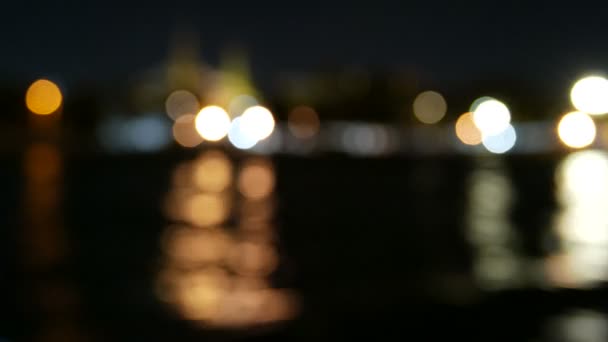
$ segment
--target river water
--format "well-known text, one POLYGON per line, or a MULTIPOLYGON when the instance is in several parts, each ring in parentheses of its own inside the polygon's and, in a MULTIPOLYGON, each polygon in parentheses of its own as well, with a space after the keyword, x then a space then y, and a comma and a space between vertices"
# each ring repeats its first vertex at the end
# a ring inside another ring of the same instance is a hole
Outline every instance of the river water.
POLYGON ((608 158, 603 151, 591 150, 562 155, 452 156, 354 158, 339 154, 260 156, 219 149, 149 155, 80 155, 65 153, 49 143, 32 144, 21 154, 4 156, 0 173, 5 185, 0 200, 3 306, 0 340, 70 341, 147 340, 297 340, 373 338, 390 334, 404 338, 415 336, 520 341, 605 341, 608 337, 606 282, 608 278, 608 209, 608 158))

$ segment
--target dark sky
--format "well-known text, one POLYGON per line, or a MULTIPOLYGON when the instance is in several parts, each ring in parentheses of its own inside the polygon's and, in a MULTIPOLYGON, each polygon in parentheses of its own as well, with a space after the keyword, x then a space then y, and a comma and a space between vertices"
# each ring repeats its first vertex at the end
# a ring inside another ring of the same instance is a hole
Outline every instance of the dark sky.
POLYGON ((608 5, 588 5, 578 1, 566 7, 558 2, 493 1, 397 1, 393 2, 370 1, 365 4, 285 1, 279 2, 192 1, 152 0, 142 2, 93 0, 85 2, 24 1, 5 4, 0 17, 1 38, 0 75, 14 75, 32 77, 47 75, 69 79, 101 80, 139 71, 162 63, 166 59, 171 34, 184 26, 197 31, 200 37, 202 57, 213 64, 217 62, 220 48, 231 43, 241 43, 249 52, 254 73, 262 78, 286 70, 314 70, 326 65, 356 65, 392 68, 398 66, 414 67, 439 80, 456 80, 473 79, 493 74, 515 74, 534 82, 552 82, 570 78, 576 74, 608 67, 608 31, 605 13, 608 5))

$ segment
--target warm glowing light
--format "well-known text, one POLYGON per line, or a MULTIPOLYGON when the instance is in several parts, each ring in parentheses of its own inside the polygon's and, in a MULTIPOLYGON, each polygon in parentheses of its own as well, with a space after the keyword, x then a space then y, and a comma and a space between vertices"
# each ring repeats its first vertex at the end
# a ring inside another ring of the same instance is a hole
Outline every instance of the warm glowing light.
POLYGON ((497 154, 501 154, 506 152, 513 148, 517 139, 515 130, 513 126, 509 125, 505 130, 496 135, 488 136, 483 137, 482 142, 484 146, 489 152, 497 154))
POLYGON ((276 267, 278 262, 276 252, 269 244, 261 242, 248 241, 244 241, 235 245, 232 253, 230 263, 235 271, 240 274, 250 276, 266 276, 272 272, 276 267))
POLYGON ((482 135, 495 135, 503 131, 509 126, 511 118, 510 112, 507 106, 500 101, 493 98, 481 98, 480 101, 475 101, 472 109, 474 122, 477 127, 481 131, 482 135))
POLYGON ((419 94, 414 100, 413 107, 414 114, 419 121, 428 124, 433 124, 438 122, 445 116, 447 109, 447 103, 441 94, 433 91, 426 91, 419 94))
POLYGON ((225 110, 217 106, 207 106, 198 113, 195 119, 195 126, 197 131, 205 140, 214 141, 218 141, 227 135, 230 125, 230 119, 225 110))
POLYGON ((172 261, 182 264, 188 264, 205 263, 220 262, 226 257, 231 245, 231 241, 228 235, 221 230, 215 229, 194 229, 186 227, 176 227, 169 230, 163 241, 165 252, 171 257, 172 261))
POLYGON ((224 196, 213 194, 199 194, 197 195, 191 196, 185 204, 185 210, 184 215, 186 220, 195 225, 200 226, 212 226, 217 225, 223 222, 228 218, 230 209, 224 196))
POLYGON ((204 140, 196 130, 195 125, 195 115, 190 114, 186 114, 181 116, 175 120, 172 130, 175 141, 180 145, 184 147, 194 147, 200 144, 204 140))
POLYGON ((232 183, 232 165, 230 161, 224 153, 219 151, 209 151, 202 155, 194 162, 193 171, 193 181, 201 190, 211 192, 220 192, 226 189, 232 183))
POLYGON ((573 148, 580 148, 588 146, 595 140, 596 134, 596 127, 594 122, 589 115, 581 112, 572 112, 563 116, 559 122, 557 129, 559 137, 564 144, 573 148))
POLYGON ((304 139, 309 138, 313 136, 318 132, 320 125, 319 118, 317 112, 313 108, 306 106, 298 106, 292 110, 289 114, 288 119, 288 127, 291 133, 296 137, 304 139))
POLYGON ((275 122, 272 113, 267 108, 260 106, 255 106, 247 109, 242 115, 241 130, 248 136, 259 141, 264 139, 271 135, 275 126, 275 122))
POLYGON ((482 135, 480 130, 478 129, 473 120, 473 112, 468 112, 461 115, 457 120, 455 127, 456 134, 460 141, 467 145, 479 145, 482 141, 482 135))
POLYGON ((595 203, 601 206, 608 200, 608 167, 608 155, 603 152, 595 150, 587 150, 569 154, 560 164, 556 172, 557 182, 560 186, 560 200, 565 204, 579 203, 583 202, 586 204, 595 203))
POLYGON ((587 114, 596 115, 604 114, 608 113, 608 80, 603 77, 597 76, 591 76, 578 80, 572 88, 570 94, 571 102, 576 109, 587 114))
POLYGON ((26 106, 32 113, 40 115, 46 115, 51 114, 58 110, 62 103, 63 98, 59 87, 54 83, 45 79, 41 79, 34 82, 28 89, 26 93, 26 106))
POLYGON ((242 117, 238 117, 232 120, 230 129, 228 133, 228 138, 232 145, 239 149, 249 149, 256 145, 258 141, 255 137, 248 135, 246 130, 243 125, 243 121, 242 117))
POLYGON ((167 98, 165 102, 165 106, 166 110, 168 116, 174 120, 176 120, 182 116, 187 114, 194 115, 199 111, 200 105, 198 100, 195 95, 190 92, 186 90, 176 90, 170 94, 167 98))
POLYGON ((260 159, 255 159, 257 160, 248 161, 241 171, 238 180, 238 187, 240 192, 246 197, 250 199, 261 199, 270 195, 274 188, 275 182, 272 166, 267 161, 260 159))

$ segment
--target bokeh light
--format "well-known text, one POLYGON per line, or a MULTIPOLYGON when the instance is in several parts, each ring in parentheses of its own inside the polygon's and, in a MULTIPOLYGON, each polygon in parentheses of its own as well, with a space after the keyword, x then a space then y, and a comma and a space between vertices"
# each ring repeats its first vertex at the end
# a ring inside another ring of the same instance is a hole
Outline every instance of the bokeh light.
POLYGON ((63 97, 61 91, 57 85, 51 81, 46 79, 40 79, 31 84, 26 93, 26 106, 32 113, 40 115, 46 115, 51 114, 58 110, 62 103, 63 97))
POLYGON ((461 142, 467 145, 479 145, 482 141, 482 134, 475 124, 473 120, 473 112, 468 112, 461 115, 457 120, 455 125, 455 129, 456 135, 461 142))
POLYGON ((205 140, 214 141, 219 141, 227 135, 230 127, 230 118, 223 108, 216 106, 207 106, 198 113, 195 119, 195 126, 197 131, 205 140))
POLYGON ((248 135, 246 130, 243 126, 243 121, 242 117, 237 117, 232 120, 229 132, 228 133, 228 138, 232 145, 239 149, 249 149, 256 145, 258 141, 255 137, 248 135))
POLYGON ((203 191, 212 192, 221 192, 231 185, 232 181, 232 165, 229 159, 223 152, 213 150, 205 153, 196 160, 194 161, 193 170, 193 180, 196 186, 203 191))
POLYGON ((516 142, 517 137, 516 132, 513 126, 509 125, 507 128, 498 134, 489 136, 484 136, 482 142, 484 146, 489 152, 497 154, 501 154, 506 152, 513 148, 516 142))
POLYGON ((438 122, 445 116, 447 109, 447 103, 442 95, 434 91, 426 91, 419 94, 415 99, 413 103, 413 108, 414 114, 419 121, 426 124, 433 124, 438 122))
POLYGON ((242 195, 249 199, 255 200, 264 198, 270 195, 274 189, 275 182, 274 173, 271 164, 267 161, 263 159, 251 159, 245 163, 238 177, 238 188, 242 195))
POLYGON ((196 115, 200 108, 199 102, 195 95, 190 92, 186 90, 176 90, 170 94, 167 98, 165 102, 165 107, 167 115, 174 120, 176 120, 184 115, 196 115))
POLYGON ((247 109, 245 111, 242 115, 241 130, 248 136, 259 141, 264 139, 271 135, 275 126, 275 121, 273 115, 267 108, 260 106, 255 106, 247 109))
POLYGON ((595 140, 596 134, 596 127, 592 118, 588 115, 582 112, 571 112, 564 115, 559 122, 557 127, 558 135, 562 142, 566 145, 573 148, 582 148, 590 145, 595 140))
POLYGON ((304 139, 309 138, 315 135, 319 131, 320 123, 319 117, 317 113, 313 108, 306 106, 298 106, 291 110, 288 116, 288 128, 292 134, 296 137, 304 139))
POLYGON ((189 197, 186 202, 183 215, 186 220, 192 224, 200 227, 213 226, 217 225, 223 222, 228 218, 230 208, 225 196, 214 194, 201 193, 189 197))
POLYGON ((483 135, 495 135, 503 131, 509 126, 511 119, 511 115, 507 106, 502 102, 493 98, 485 97, 480 99, 480 101, 475 101, 471 110, 473 113, 473 120, 475 124, 479 129, 483 135))
POLYGON ((175 120, 172 130, 174 140, 180 145, 184 147, 194 147, 198 145, 203 142, 203 138, 197 133, 195 126, 195 115, 190 114, 186 114, 181 116, 175 120))
POLYGON ((572 88, 570 94, 570 98, 573 105, 576 109, 582 112, 593 115, 598 115, 608 113, 608 81, 606 78, 598 76, 591 76, 580 79, 576 82, 572 88))

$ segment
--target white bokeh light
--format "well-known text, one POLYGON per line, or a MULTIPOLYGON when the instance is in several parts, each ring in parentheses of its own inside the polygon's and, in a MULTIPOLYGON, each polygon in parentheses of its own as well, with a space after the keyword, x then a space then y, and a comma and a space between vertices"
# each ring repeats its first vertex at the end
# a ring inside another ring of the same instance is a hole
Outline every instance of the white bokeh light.
POLYGON ((206 140, 213 141, 218 141, 227 135, 230 127, 230 118, 223 108, 216 106, 207 106, 200 111, 196 117, 195 122, 196 131, 206 140))
POLYGON ((260 106, 254 106, 245 110, 241 117, 240 126, 241 124, 241 130, 244 134, 257 141, 265 139, 271 135, 275 126, 275 121, 273 115, 267 108, 260 106))
POLYGON ((228 138, 231 144, 235 147, 239 149, 249 149, 256 145, 258 141, 255 137, 250 136, 243 130, 243 126, 242 117, 237 117, 232 121, 230 129, 228 133, 228 138))
POLYGON ((501 154, 507 152, 513 148, 515 144, 517 139, 516 132, 513 126, 509 125, 508 127, 498 134, 490 136, 484 136, 482 142, 484 146, 489 152, 497 154, 501 154))
POLYGON ((608 81, 606 78, 598 76, 591 76, 580 79, 576 82, 572 88, 570 94, 570 98, 573 105, 576 109, 582 112, 593 115, 599 115, 608 113, 608 81))
POLYGON ((476 126, 477 126, 484 136, 489 136, 496 135, 508 128, 511 120, 511 115, 507 106, 502 102, 493 98, 486 97, 479 99, 483 101, 475 101, 473 106, 473 120, 476 126))
POLYGON ((588 146, 595 140, 596 134, 596 127, 592 118, 588 115, 582 112, 572 112, 563 116, 559 122, 557 127, 558 135, 562 142, 566 145, 573 148, 582 148, 588 146))

